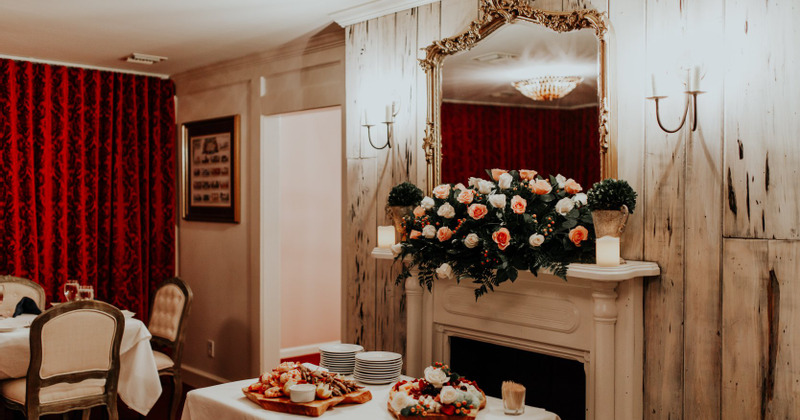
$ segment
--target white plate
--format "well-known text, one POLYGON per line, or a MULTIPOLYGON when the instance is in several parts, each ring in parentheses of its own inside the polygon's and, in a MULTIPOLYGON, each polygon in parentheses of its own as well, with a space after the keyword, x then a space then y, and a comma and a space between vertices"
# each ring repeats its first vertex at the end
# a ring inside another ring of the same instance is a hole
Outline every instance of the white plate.
POLYGON ((393 362, 381 363, 377 363, 365 362, 360 360, 356 360, 355 365, 361 366, 381 368, 397 366, 398 365, 402 365, 402 360, 398 360, 393 362))
POLYGON ((400 372, 395 372, 391 374, 379 375, 370 375, 355 373, 353 374, 355 378, 365 379, 372 380, 378 380, 395 378, 399 376, 400 376, 400 372))
POLYGON ((356 354, 355 358, 358 360, 370 362, 393 362, 397 360, 402 360, 402 355, 397 353, 380 351, 374 351, 370 352, 364 352, 356 354))
POLYGON ((333 353, 353 353, 365 350, 361 345, 340 343, 338 344, 326 344, 319 347, 320 352, 333 353))
POLYGON ((395 382, 399 379, 399 376, 389 379, 379 379, 379 380, 364 378, 356 378, 357 381, 366 384, 387 384, 395 382))

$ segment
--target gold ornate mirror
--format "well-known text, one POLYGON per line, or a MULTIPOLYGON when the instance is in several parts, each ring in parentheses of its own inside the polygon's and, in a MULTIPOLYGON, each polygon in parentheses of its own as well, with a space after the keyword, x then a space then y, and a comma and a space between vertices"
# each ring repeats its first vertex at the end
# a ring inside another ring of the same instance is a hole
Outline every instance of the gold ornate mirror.
POLYGON ((524 0, 481 0, 480 17, 462 34, 435 42, 426 49, 427 54, 420 64, 427 73, 428 107, 424 147, 428 169, 428 192, 437 184, 465 182, 468 176, 481 177, 488 168, 533 169, 543 174, 563 173, 590 187, 592 182, 616 175, 614 151, 611 146, 608 125, 609 112, 606 84, 605 36, 607 28, 605 15, 594 10, 580 10, 569 12, 553 12, 534 9, 524 0))

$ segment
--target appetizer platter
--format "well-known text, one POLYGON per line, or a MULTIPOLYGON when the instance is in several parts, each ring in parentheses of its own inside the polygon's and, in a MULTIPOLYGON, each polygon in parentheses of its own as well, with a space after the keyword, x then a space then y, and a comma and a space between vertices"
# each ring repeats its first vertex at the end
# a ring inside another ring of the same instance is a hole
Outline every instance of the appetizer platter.
POLYGON ((424 378, 398 381, 393 385, 389 395, 388 406, 389 411, 399 420, 416 420, 420 417, 425 417, 437 420, 456 420, 475 419, 479 410, 484 408, 486 404, 486 396, 476 383, 465 378, 451 371, 449 367, 440 363, 436 363, 424 369, 424 378))
POLYGON ((272 411, 318 417, 330 408, 339 404, 360 404, 371 400, 372 396, 369 390, 357 385, 355 381, 347 379, 340 375, 321 368, 290 362, 284 362, 270 372, 262 374, 257 382, 242 389, 247 398, 266 409, 272 411))

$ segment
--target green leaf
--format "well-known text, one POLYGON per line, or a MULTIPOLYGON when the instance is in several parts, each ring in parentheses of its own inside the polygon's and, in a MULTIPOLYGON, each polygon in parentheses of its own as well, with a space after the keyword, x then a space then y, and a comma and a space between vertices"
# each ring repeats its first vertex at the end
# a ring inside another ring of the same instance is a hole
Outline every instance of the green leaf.
POLYGON ((577 226, 578 223, 576 219, 572 218, 573 219, 568 219, 561 225, 565 228, 570 229, 576 226, 577 226))

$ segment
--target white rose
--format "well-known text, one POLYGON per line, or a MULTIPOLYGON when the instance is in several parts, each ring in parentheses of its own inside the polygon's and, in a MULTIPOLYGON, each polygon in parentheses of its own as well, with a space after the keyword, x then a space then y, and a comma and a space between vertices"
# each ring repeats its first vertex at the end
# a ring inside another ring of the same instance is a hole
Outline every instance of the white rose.
POLYGON ((430 239, 435 237, 436 235, 437 230, 435 226, 431 225, 427 225, 423 228, 422 233, 424 237, 430 239))
POLYGON ((479 244, 480 240, 477 234, 473 233, 469 233, 466 237, 465 236, 464 243, 467 248, 473 248, 477 246, 479 244))
POLYGON ((396 413, 400 413, 403 409, 409 406, 416 404, 416 401, 408 394, 401 392, 396 392, 392 397, 390 404, 392 408, 396 413))
POLYGON ((485 181, 484 180, 480 178, 470 177, 468 180, 468 185, 471 187, 477 187, 481 181, 485 181))
POLYGON ((498 184, 501 189, 507 189, 511 187, 511 184, 513 180, 513 176, 508 173, 504 173, 500 175, 498 180, 498 184))
POLYGON ((458 190, 466 190, 466 187, 462 184, 464 183, 457 183, 453 188, 453 189, 458 190))
POLYGON ((444 404, 451 404, 455 402, 459 396, 460 392, 451 386, 443 386, 441 390, 439 395, 440 397, 440 401, 444 404))
POLYGON ((574 208, 575 204, 570 198, 565 197, 557 202, 555 208, 558 213, 562 215, 566 215, 568 213, 574 208))
POLYGON ((472 398, 472 401, 475 406, 480 406, 482 401, 484 398, 484 396, 477 388, 470 384, 467 384, 467 389, 466 393, 472 398))
POLYGON ((391 247, 392 254, 396 257, 397 256, 401 253, 402 249, 403 248, 402 243, 396 243, 395 245, 394 243, 391 247))
POLYGON ((480 180, 478 184, 478 189, 481 194, 490 194, 493 190, 495 186, 496 185, 492 182, 484 180, 480 180))
POLYGON ((441 388, 445 383, 449 381, 449 376, 441 368, 437 368, 432 366, 428 366, 424 371, 425 380, 431 384, 436 388, 441 388))
POLYGON ((442 217, 447 218, 451 218, 455 216, 455 210, 453 206, 448 203, 444 203, 437 211, 437 214, 442 217))
POLYGON ((531 247, 537 247, 542 245, 545 239, 544 235, 538 234, 532 234, 529 238, 529 243, 531 247))
POLYGON ((439 278, 445 280, 443 279, 448 279, 452 278, 453 272, 452 268, 449 264, 445 263, 444 262, 441 266, 436 269, 436 273, 439 278))
POLYGON ((489 195, 488 200, 491 205, 496 208, 501 208, 499 209, 505 208, 506 204, 506 196, 503 194, 491 194, 493 195, 489 195))
POLYGON ((577 193, 576 195, 572 197, 573 200, 578 207, 581 207, 587 205, 588 199, 588 198, 587 194, 583 193, 577 193))
POLYGON ((559 174, 555 177, 558 184, 558 188, 563 189, 565 185, 566 181, 566 179, 563 175, 559 174))
POLYGON ((434 207, 435 203, 433 199, 430 197, 425 196, 427 197, 424 197, 420 204, 424 209, 428 210, 434 207))

